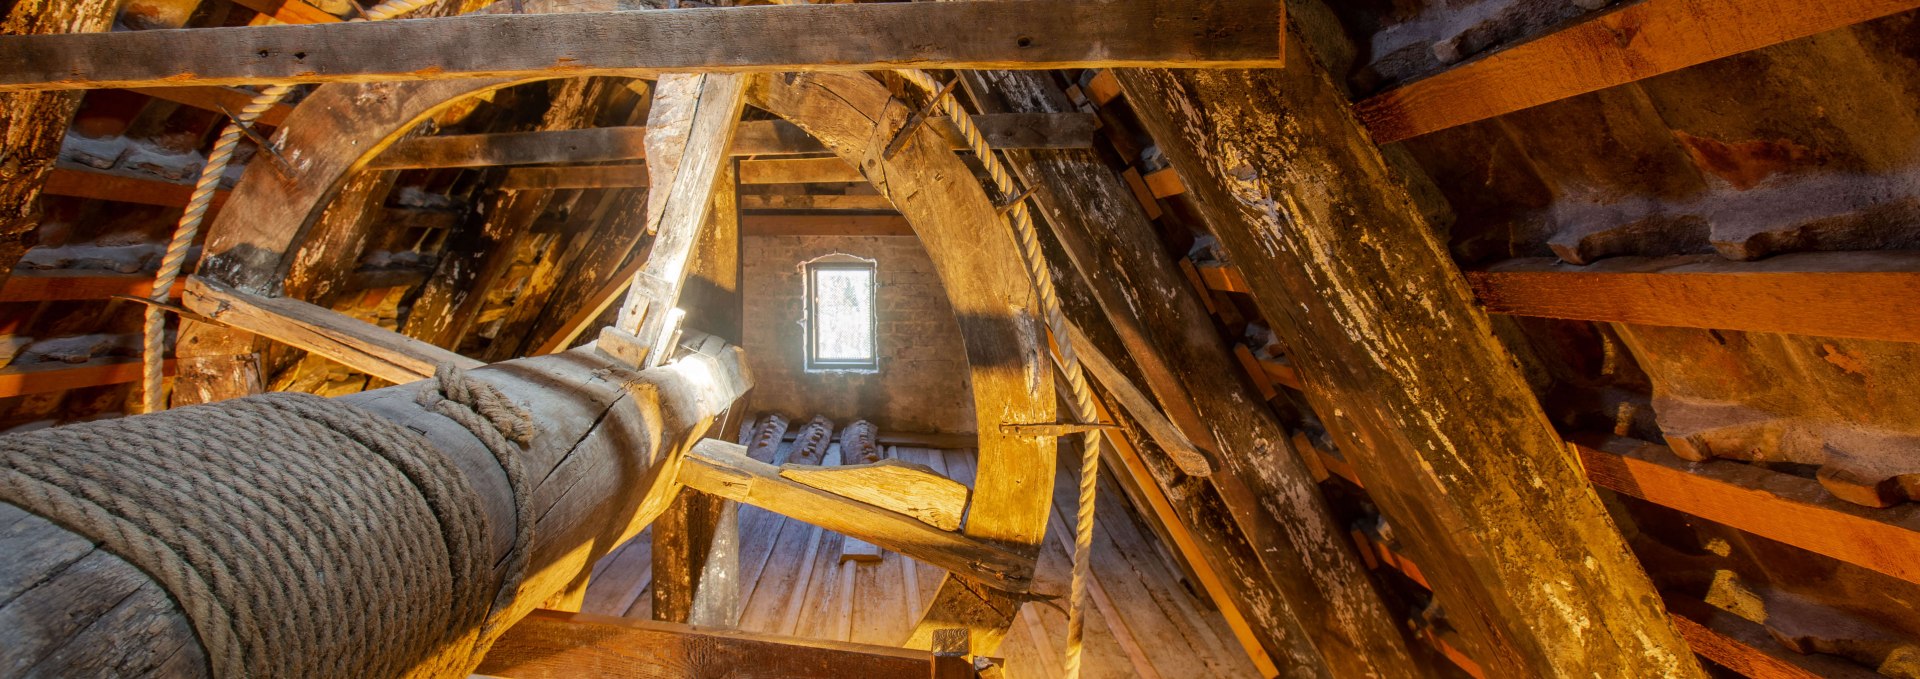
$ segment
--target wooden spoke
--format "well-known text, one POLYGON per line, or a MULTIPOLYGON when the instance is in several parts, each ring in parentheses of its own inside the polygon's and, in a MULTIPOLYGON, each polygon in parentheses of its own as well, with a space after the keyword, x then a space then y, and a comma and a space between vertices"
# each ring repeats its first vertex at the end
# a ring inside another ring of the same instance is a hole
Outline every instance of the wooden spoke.
POLYGON ((209 279, 195 276, 186 281, 185 306, 221 323, 322 355, 352 368, 399 384, 429 378, 440 364, 449 364, 462 368, 478 368, 481 362, 313 304, 290 299, 258 296, 229 288, 209 279))
POLYGON ((1053 69, 1111 65, 1274 67, 1281 52, 1283 9, 1279 0, 1065 0, 1040 4, 1011 0, 977 0, 957 3, 781 5, 665 11, 471 15, 433 19, 60 35, 0 37, 0 91, 277 83, 612 75, 631 77, 678 72, 781 72, 819 70, 855 71, 905 67, 1053 69))

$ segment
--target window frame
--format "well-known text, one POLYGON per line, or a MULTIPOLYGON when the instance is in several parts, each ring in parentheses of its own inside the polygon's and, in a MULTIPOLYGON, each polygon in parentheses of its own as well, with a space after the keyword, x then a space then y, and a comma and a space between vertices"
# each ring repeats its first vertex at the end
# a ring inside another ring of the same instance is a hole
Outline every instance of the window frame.
POLYGON ((804 369, 810 372, 879 372, 880 347, 878 339, 879 321, 879 282, 877 261, 844 254, 835 254, 821 257, 805 262, 802 268, 805 279, 804 300, 805 345, 803 349, 804 369), (817 271, 865 271, 870 281, 869 345, 873 351, 867 359, 823 359, 817 356, 818 346, 818 331, 822 323, 818 308, 817 271))

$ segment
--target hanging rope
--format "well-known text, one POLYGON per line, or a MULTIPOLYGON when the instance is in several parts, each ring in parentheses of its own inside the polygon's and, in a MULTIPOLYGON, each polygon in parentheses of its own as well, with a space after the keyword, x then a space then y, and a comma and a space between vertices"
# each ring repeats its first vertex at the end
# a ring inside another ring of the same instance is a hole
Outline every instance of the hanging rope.
MULTIPOLYGON (((292 85, 272 85, 263 89, 226 124, 198 177, 186 209, 177 225, 157 272, 150 297, 156 303, 146 307, 144 323, 143 370, 141 412, 156 412, 163 409, 163 376, 165 315, 167 303, 221 181, 245 132, 259 117, 283 100, 292 90, 292 85)), ((383 20, 403 15, 435 0, 390 0, 364 12, 363 17, 354 20, 383 20)))
MULTIPOLYGON (((1098 422, 1094 397, 1075 352, 1069 330, 1023 194, 1004 162, 994 153, 964 107, 929 74, 914 69, 897 72, 911 82, 936 96, 936 103, 950 119, 984 167, 1000 196, 1019 197, 1005 212, 1022 259, 1035 288, 1048 328, 1058 350, 1059 365, 1071 392, 1069 402, 1074 421, 1087 425, 1098 422)), ((1088 581, 1101 441, 1101 432, 1094 430, 1084 433, 1076 515, 1075 538, 1069 604, 1069 626, 1064 668, 1067 679, 1078 678, 1083 648, 1082 638, 1088 581)))
POLYGON ((385 418, 329 399, 301 393, 274 393, 143 416, 77 424, 0 438, 0 498, 88 538, 142 570, 167 591, 190 621, 215 677, 464 677, 472 671, 504 626, 499 624, 524 575, 532 522, 514 440, 532 433, 527 417, 489 387, 444 368, 418 399, 471 430, 507 467, 520 523, 502 584, 494 590, 486 507, 451 458, 419 435, 385 418))

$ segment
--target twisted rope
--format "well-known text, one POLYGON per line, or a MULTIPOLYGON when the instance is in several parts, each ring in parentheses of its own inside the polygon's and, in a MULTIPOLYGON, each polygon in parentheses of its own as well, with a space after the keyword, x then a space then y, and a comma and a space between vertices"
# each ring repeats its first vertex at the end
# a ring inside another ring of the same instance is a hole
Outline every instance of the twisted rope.
POLYGON ((523 577, 529 554, 534 522, 531 511, 531 495, 517 445, 530 443, 536 430, 531 416, 490 385, 467 378, 464 372, 450 364, 442 364, 436 370, 435 379, 426 382, 416 396, 416 402, 458 423, 482 441, 505 473, 512 491, 517 528, 506 566, 508 577, 502 583, 492 603, 493 615, 480 633, 486 646, 503 630, 495 627, 501 612, 511 603, 523 577))
MULTIPOLYGON (((264 88, 226 124, 198 177, 186 209, 177 225, 157 272, 150 299, 157 304, 147 305, 144 323, 142 400, 139 412, 156 412, 165 408, 163 401, 163 376, 165 315, 167 303, 220 182, 244 134, 242 126, 250 126, 262 115, 283 100, 292 90, 292 85, 278 84, 264 88)), ((434 0, 390 0, 367 10, 359 20, 383 20, 406 14, 434 0)))
MULTIPOLYGON (((1097 423, 1095 400, 1071 341, 1071 335, 1025 200, 1018 200, 1005 212, 1021 257, 1033 282, 1048 328, 1058 350, 1059 364, 1071 393, 1069 401, 1074 421, 1086 424, 1097 423)), ((1101 433, 1097 429, 1084 434, 1076 513, 1075 539, 1069 600, 1069 627, 1064 669, 1068 679, 1078 678, 1083 650, 1083 631, 1095 507, 1101 433)), ((941 84, 930 75, 919 70, 901 70, 896 73, 938 97, 937 102, 985 168, 999 194, 1010 197, 1022 195, 1003 159, 995 154, 965 108, 950 94, 941 97, 941 84)))
MULTIPOLYGON (((215 677, 452 677, 470 674, 488 645, 499 598, 488 591, 492 573, 485 506, 453 461, 420 436, 384 418, 328 399, 301 393, 276 393, 144 416, 79 424, 0 438, 0 498, 95 541, 145 572, 167 591, 189 618, 215 677)), ((502 436, 490 419, 481 428, 502 436)))

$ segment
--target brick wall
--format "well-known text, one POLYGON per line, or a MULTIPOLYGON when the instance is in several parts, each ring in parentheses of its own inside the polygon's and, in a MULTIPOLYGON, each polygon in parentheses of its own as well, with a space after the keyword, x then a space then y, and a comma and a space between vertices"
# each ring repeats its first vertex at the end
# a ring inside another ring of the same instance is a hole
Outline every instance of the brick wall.
POLYGON ((927 432, 971 432, 976 428, 965 354, 954 316, 933 265, 917 238, 902 236, 851 237, 833 236, 750 236, 744 239, 742 287, 746 303, 744 344, 757 385, 749 397, 754 410, 779 412, 802 420, 817 413, 843 423, 862 417, 887 430, 927 432), (804 262, 838 252, 877 261, 879 373, 809 372, 804 369, 804 262))

